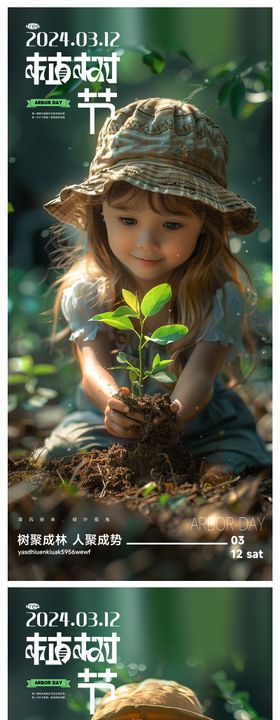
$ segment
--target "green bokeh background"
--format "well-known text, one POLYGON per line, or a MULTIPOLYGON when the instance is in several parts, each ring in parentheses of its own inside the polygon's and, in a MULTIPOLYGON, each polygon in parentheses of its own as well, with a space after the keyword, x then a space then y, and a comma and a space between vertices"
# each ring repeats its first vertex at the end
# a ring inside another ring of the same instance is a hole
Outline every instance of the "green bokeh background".
MULTIPOLYGON (((261 223, 259 229, 244 238, 237 239, 237 256, 249 269, 258 294, 256 310, 251 322, 258 335, 258 382, 266 382, 270 377, 271 339, 271 102, 255 104, 254 113, 247 120, 234 118, 229 107, 218 104, 218 86, 203 83, 209 76, 209 69, 232 61, 244 63, 246 67, 262 61, 271 61, 271 32, 272 12, 270 8, 72 8, 9 8, 9 198, 13 211, 9 213, 10 283, 10 309, 11 317, 9 343, 11 357, 20 358, 11 368, 12 373, 26 372, 25 356, 31 356, 35 363, 54 363, 55 372, 52 377, 45 378, 43 384, 58 394, 56 398, 41 401, 33 382, 28 391, 16 381, 12 389, 11 408, 23 407, 26 412, 37 412, 44 403, 63 403, 68 412, 73 405, 73 388, 79 376, 67 342, 53 353, 47 341, 51 331, 51 320, 41 313, 53 304, 51 285, 55 274, 46 272, 50 262, 48 245, 53 219, 41 206, 67 184, 82 181, 86 176, 95 149, 96 137, 89 134, 89 110, 77 108, 77 91, 67 94, 72 103, 65 120, 33 120, 25 102, 28 98, 44 97, 53 86, 34 86, 30 79, 25 79, 26 57, 39 50, 40 54, 53 54, 59 50, 70 56, 74 48, 26 48, 26 25, 31 22, 39 23, 41 32, 68 31, 70 39, 79 31, 96 31, 102 38, 104 31, 120 33, 120 44, 124 51, 118 66, 118 96, 115 103, 118 108, 137 98, 157 96, 188 98, 198 87, 202 88, 191 100, 221 124, 230 142, 229 186, 256 206, 261 223), (155 74, 142 60, 147 49, 164 57, 165 66, 160 74, 155 74), (190 56, 191 62, 180 54, 182 50, 190 56), (66 348, 70 359, 66 366, 66 348)), ((99 109, 96 113, 97 132, 109 113, 99 109)), ((77 240, 75 233, 69 242, 77 240)))
MULTIPOLYGON (((118 657, 125 668, 119 670, 116 685, 131 681, 153 677, 174 680, 193 687, 201 702, 212 700, 206 714, 218 720, 225 720, 230 717, 224 707, 224 703, 213 695, 212 674, 223 669, 236 682, 238 690, 245 690, 249 692, 252 705, 261 717, 269 720, 271 711, 271 590, 264 588, 112 588, 34 588, 18 588, 9 590, 10 645, 10 711, 9 720, 59 720, 74 720, 75 714, 61 701, 52 701, 46 706, 44 702, 31 701, 30 690, 25 689, 27 678, 72 678, 73 695, 77 695, 76 686, 77 673, 84 664, 76 659, 60 667, 33 666, 32 661, 24 659, 26 635, 32 635, 38 628, 26 628, 26 604, 31 602, 40 604, 40 611, 69 611, 70 621, 78 611, 97 610, 100 619, 104 610, 121 612, 120 626, 117 630, 120 637, 118 657)), ((60 629, 64 635, 81 634, 71 627, 65 628, 39 629, 40 635, 55 634, 60 629)), ((98 628, 96 633, 84 627, 88 634, 103 634, 105 628, 98 628)), ((87 699, 87 689, 77 692, 87 699)), ((86 714, 77 717, 86 718, 86 714)))

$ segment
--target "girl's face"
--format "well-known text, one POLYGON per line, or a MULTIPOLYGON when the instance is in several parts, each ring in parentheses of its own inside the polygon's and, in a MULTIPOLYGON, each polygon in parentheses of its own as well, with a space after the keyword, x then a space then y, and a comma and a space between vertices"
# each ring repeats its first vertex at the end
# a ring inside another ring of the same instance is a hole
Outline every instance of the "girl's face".
POLYGON ((158 203, 156 210, 151 207, 147 191, 138 190, 132 194, 130 190, 127 195, 110 203, 106 200, 103 204, 103 211, 110 248, 115 256, 129 271, 144 290, 168 279, 172 271, 190 258, 194 251, 203 225, 203 219, 197 215, 186 205, 182 203, 180 209, 170 212, 166 210, 158 203))

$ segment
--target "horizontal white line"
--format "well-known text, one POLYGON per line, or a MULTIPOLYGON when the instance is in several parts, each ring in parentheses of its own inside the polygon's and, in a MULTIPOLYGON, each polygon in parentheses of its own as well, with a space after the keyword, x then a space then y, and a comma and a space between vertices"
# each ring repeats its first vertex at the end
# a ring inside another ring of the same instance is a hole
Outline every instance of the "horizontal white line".
POLYGON ((227 545, 230 543, 226 542, 169 542, 127 542, 126 545, 136 545, 157 546, 190 545, 227 545))

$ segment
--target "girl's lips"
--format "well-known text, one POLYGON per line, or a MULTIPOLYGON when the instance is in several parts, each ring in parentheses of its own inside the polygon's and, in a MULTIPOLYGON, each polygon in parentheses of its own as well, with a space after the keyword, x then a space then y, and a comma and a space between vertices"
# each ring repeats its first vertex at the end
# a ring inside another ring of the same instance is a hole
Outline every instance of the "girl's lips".
POLYGON ((135 259, 139 260, 141 262, 148 264, 152 264, 157 263, 161 261, 161 259, 147 259, 134 256, 131 256, 135 259))

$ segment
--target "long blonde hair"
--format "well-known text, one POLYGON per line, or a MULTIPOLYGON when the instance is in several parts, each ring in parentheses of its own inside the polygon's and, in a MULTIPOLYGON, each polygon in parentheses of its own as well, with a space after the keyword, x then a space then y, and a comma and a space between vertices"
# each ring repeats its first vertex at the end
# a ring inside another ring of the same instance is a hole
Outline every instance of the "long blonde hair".
MULTIPOLYGON (((171 356, 174 362, 173 368, 178 375, 183 369, 189 352, 195 345, 203 326, 211 315, 215 293, 218 288, 224 288, 224 283, 229 280, 235 283, 244 299, 245 305, 245 288, 252 290, 250 278, 247 270, 237 258, 231 254, 226 219, 222 214, 206 205, 177 196, 160 194, 142 190, 125 182, 114 182, 103 195, 88 198, 87 249, 80 258, 73 261, 82 249, 72 247, 67 259, 68 267, 64 275, 54 283, 59 286, 54 306, 55 329, 59 313, 62 295, 65 289, 73 284, 76 279, 85 275, 93 281, 100 279, 98 301, 95 312, 105 304, 112 308, 122 302, 122 288, 135 291, 135 282, 129 272, 115 256, 112 252, 108 241, 106 227, 102 217, 102 206, 105 199, 112 204, 125 196, 132 196, 145 192, 150 206, 155 212, 175 213, 189 206, 194 213, 204 217, 204 228, 199 238, 193 255, 171 273, 170 282, 173 292, 170 317, 170 322, 186 324, 190 332, 180 341, 173 344, 171 356)), ((242 321, 243 342, 251 362, 255 346, 248 327, 247 315, 245 311, 242 321)), ((227 376, 233 378, 240 374, 235 362, 234 373, 230 369, 230 363, 227 363, 227 376)), ((58 337, 54 329, 53 337, 58 337)), ((58 336, 65 335, 67 330, 58 336)))

